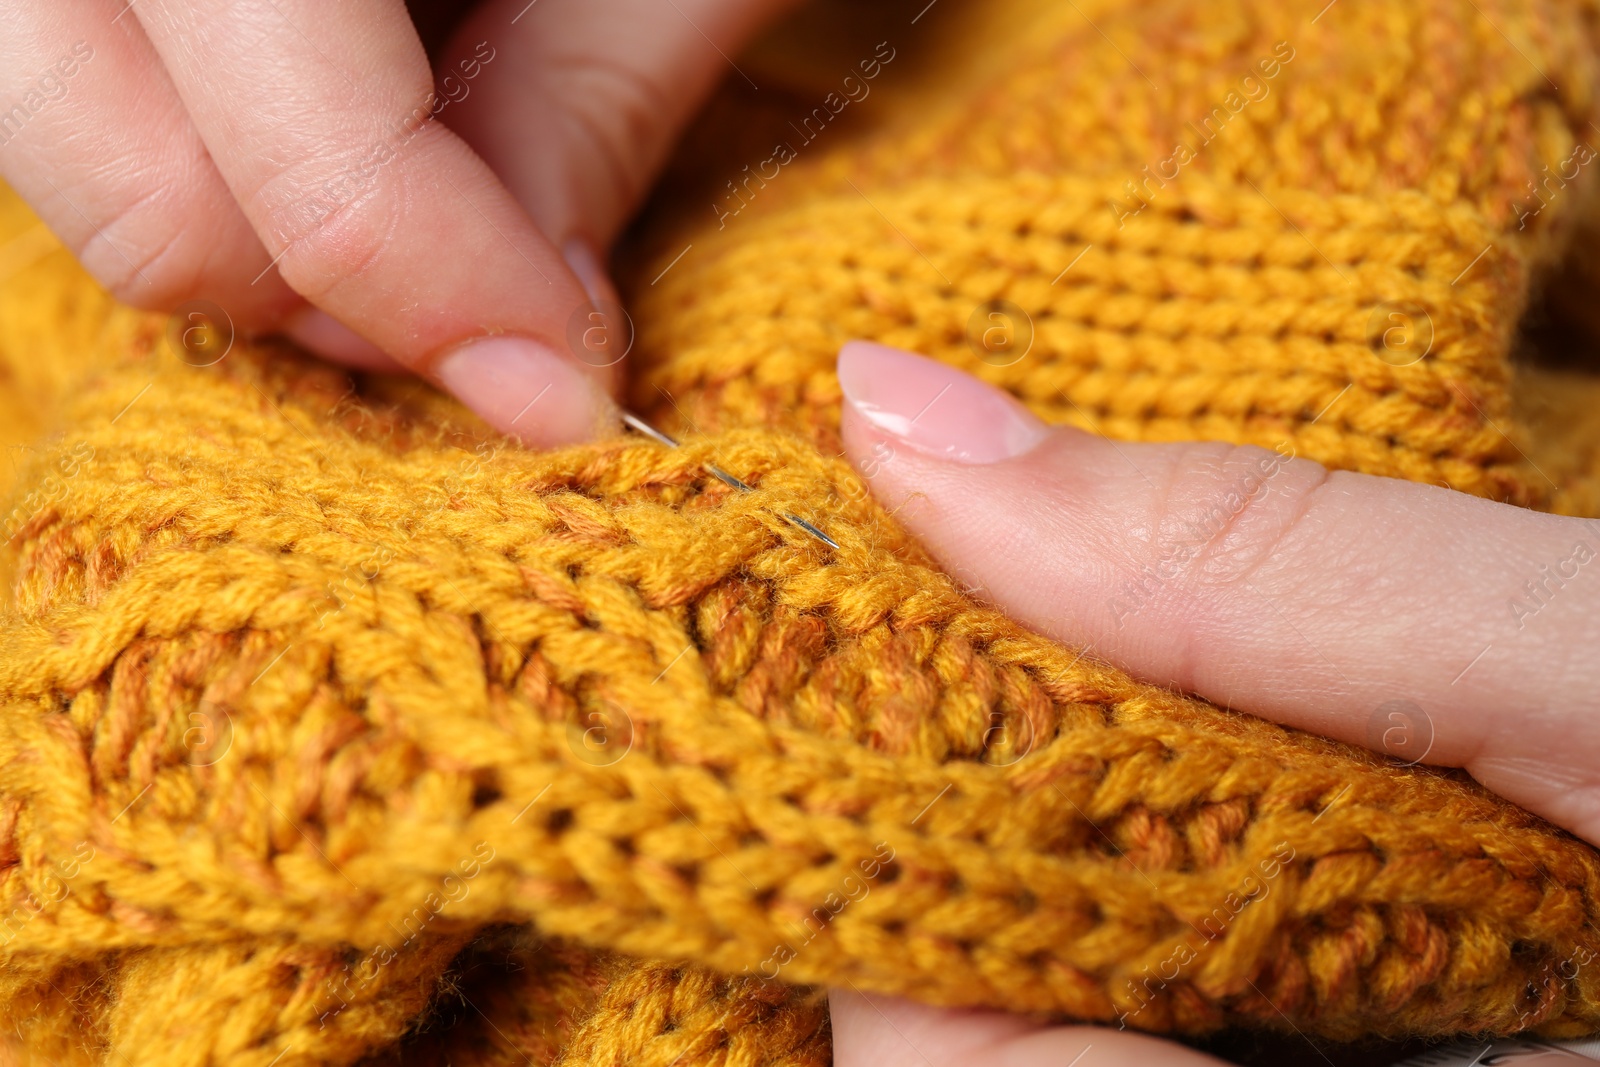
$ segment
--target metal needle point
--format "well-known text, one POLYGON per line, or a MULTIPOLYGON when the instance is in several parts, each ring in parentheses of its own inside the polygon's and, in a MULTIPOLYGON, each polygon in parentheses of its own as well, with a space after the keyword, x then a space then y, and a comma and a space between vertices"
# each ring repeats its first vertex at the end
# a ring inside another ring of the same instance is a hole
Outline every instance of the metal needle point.
MULTIPOLYGON (((651 426, 630 413, 623 412, 621 418, 629 428, 669 448, 679 448, 679 442, 651 426)), ((833 539, 813 524, 789 512, 781 512, 784 519, 837 551, 839 546, 833 539)), ((727 485, 742 492, 753 492, 753 487, 736 477, 711 464, 705 464, 705 470, 727 485)))

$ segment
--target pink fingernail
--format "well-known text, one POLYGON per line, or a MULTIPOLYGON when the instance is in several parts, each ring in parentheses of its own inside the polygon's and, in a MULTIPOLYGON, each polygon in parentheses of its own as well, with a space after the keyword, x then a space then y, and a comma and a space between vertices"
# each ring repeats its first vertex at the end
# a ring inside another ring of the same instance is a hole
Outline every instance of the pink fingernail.
POLYGON ((610 283, 603 260, 592 245, 582 238, 570 238, 561 246, 564 258, 582 284, 591 302, 597 304, 603 301, 616 302, 616 294, 610 283))
POLYGON ((494 336, 471 341, 445 356, 434 368, 435 377, 446 388, 496 428, 534 446, 553 447, 590 440, 615 428, 619 417, 610 399, 579 369, 536 340, 514 336, 494 336))
POLYGON ((1011 396, 951 367, 925 357, 875 343, 854 340, 844 345, 838 359, 838 376, 847 404, 874 427, 922 452, 968 464, 989 464, 1029 452, 1049 435, 1051 429, 1011 396))

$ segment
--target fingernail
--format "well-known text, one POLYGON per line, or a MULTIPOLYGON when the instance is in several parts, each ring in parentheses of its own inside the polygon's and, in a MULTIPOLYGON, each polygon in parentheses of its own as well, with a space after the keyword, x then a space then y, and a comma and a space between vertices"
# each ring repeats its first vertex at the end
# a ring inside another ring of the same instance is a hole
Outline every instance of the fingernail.
POLYGON ((306 306, 286 317, 279 328, 282 333, 313 353, 349 366, 391 373, 404 373, 405 368, 372 343, 316 307, 306 306))
POLYGON ((539 342, 518 336, 495 336, 473 340, 451 352, 438 362, 433 372, 440 384, 498 429, 536 447, 555 447, 589 440, 611 431, 620 419, 612 402, 583 372, 539 342))
POLYGON ((922 452, 968 464, 989 464, 1029 452, 1049 435, 1051 429, 1009 394, 935 360, 875 343, 852 341, 842 347, 838 361, 838 377, 846 401, 857 414, 881 431, 922 452))
POLYGON ((616 301, 616 294, 610 282, 602 259, 591 244, 586 239, 574 237, 564 242, 562 248, 564 259, 583 285, 586 293, 592 303, 598 304, 603 301, 616 301))

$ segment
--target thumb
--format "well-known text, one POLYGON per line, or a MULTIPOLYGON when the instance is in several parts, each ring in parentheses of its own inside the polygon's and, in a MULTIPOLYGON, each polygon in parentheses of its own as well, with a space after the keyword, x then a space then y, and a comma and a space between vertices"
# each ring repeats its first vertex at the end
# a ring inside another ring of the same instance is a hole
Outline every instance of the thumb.
POLYGON ((687 122, 723 77, 757 88, 734 57, 757 30, 796 0, 618 0, 488 0, 462 25, 445 55, 444 70, 473 69, 472 53, 488 45, 501 57, 471 85, 461 84, 462 98, 446 120, 484 158, 513 191, 548 238, 564 252, 597 301, 613 299, 599 257, 634 212, 687 122))
MULTIPOLYGON (((567 269, 521 253, 541 282, 554 277, 556 287, 521 285, 521 299, 546 298, 534 333, 543 343, 536 353, 517 340, 491 338, 469 357, 439 360, 434 375, 493 425, 535 444, 557 444, 590 436, 616 413, 585 384, 616 390, 634 341, 634 327, 606 273, 602 254, 639 205, 685 125, 723 76, 744 77, 734 55, 767 22, 795 0, 484 0, 464 19, 435 65, 435 90, 422 114, 438 118, 492 173, 491 192, 513 196, 521 212, 489 211, 479 220, 492 230, 481 246, 486 257, 527 246, 559 254, 567 269)), ((377 331, 309 307, 286 322, 288 334, 324 356, 369 369, 398 369, 373 340, 377 331)), ((486 269, 463 276, 470 297, 442 306, 457 317, 491 298, 507 307, 506 281, 486 269)), ((402 286, 396 300, 415 303, 415 292, 402 286)), ((464 273, 422 270, 420 276, 464 273)))
POLYGON ((1464 767, 1485 786, 1594 842, 1600 841, 1600 716, 1591 715, 1600 686, 1600 565, 1600 523, 1537 513, 1425 485, 1328 469, 1282 451, 1220 443, 1128 444, 1042 423, 1010 396, 938 362, 877 345, 852 341, 839 356, 844 441, 874 492, 948 569, 1029 628, 1117 664, 1138 677, 1306 730, 1378 749, 1402 760, 1464 767))

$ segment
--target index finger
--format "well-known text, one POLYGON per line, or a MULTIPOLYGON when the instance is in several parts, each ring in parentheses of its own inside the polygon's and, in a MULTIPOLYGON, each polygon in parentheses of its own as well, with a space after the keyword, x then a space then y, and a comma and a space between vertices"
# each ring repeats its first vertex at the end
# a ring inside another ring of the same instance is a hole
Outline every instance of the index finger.
POLYGON ((1025 626, 1121 666, 1134 676, 1288 725, 1376 749, 1397 760, 1463 767, 1484 786, 1592 842, 1600 842, 1600 720, 1592 712, 1600 682, 1600 590, 1586 566, 1600 555, 1600 522, 1526 510, 1429 485, 1326 468, 1282 452, 1217 442, 1121 442, 1041 422, 1013 397, 951 367, 914 355, 858 341, 840 355, 844 442, 876 494, 945 566, 1025 626))
POLYGON ((462 141, 433 119, 437 103, 425 54, 401 0, 351 0, 331 6, 298 0, 144 0, 132 6, 167 67, 221 174, 291 287, 406 366, 437 380, 497 428, 539 445, 557 445, 592 437, 615 418, 607 395, 615 369, 578 359, 567 343, 568 323, 589 306, 582 285, 489 168, 462 141))

